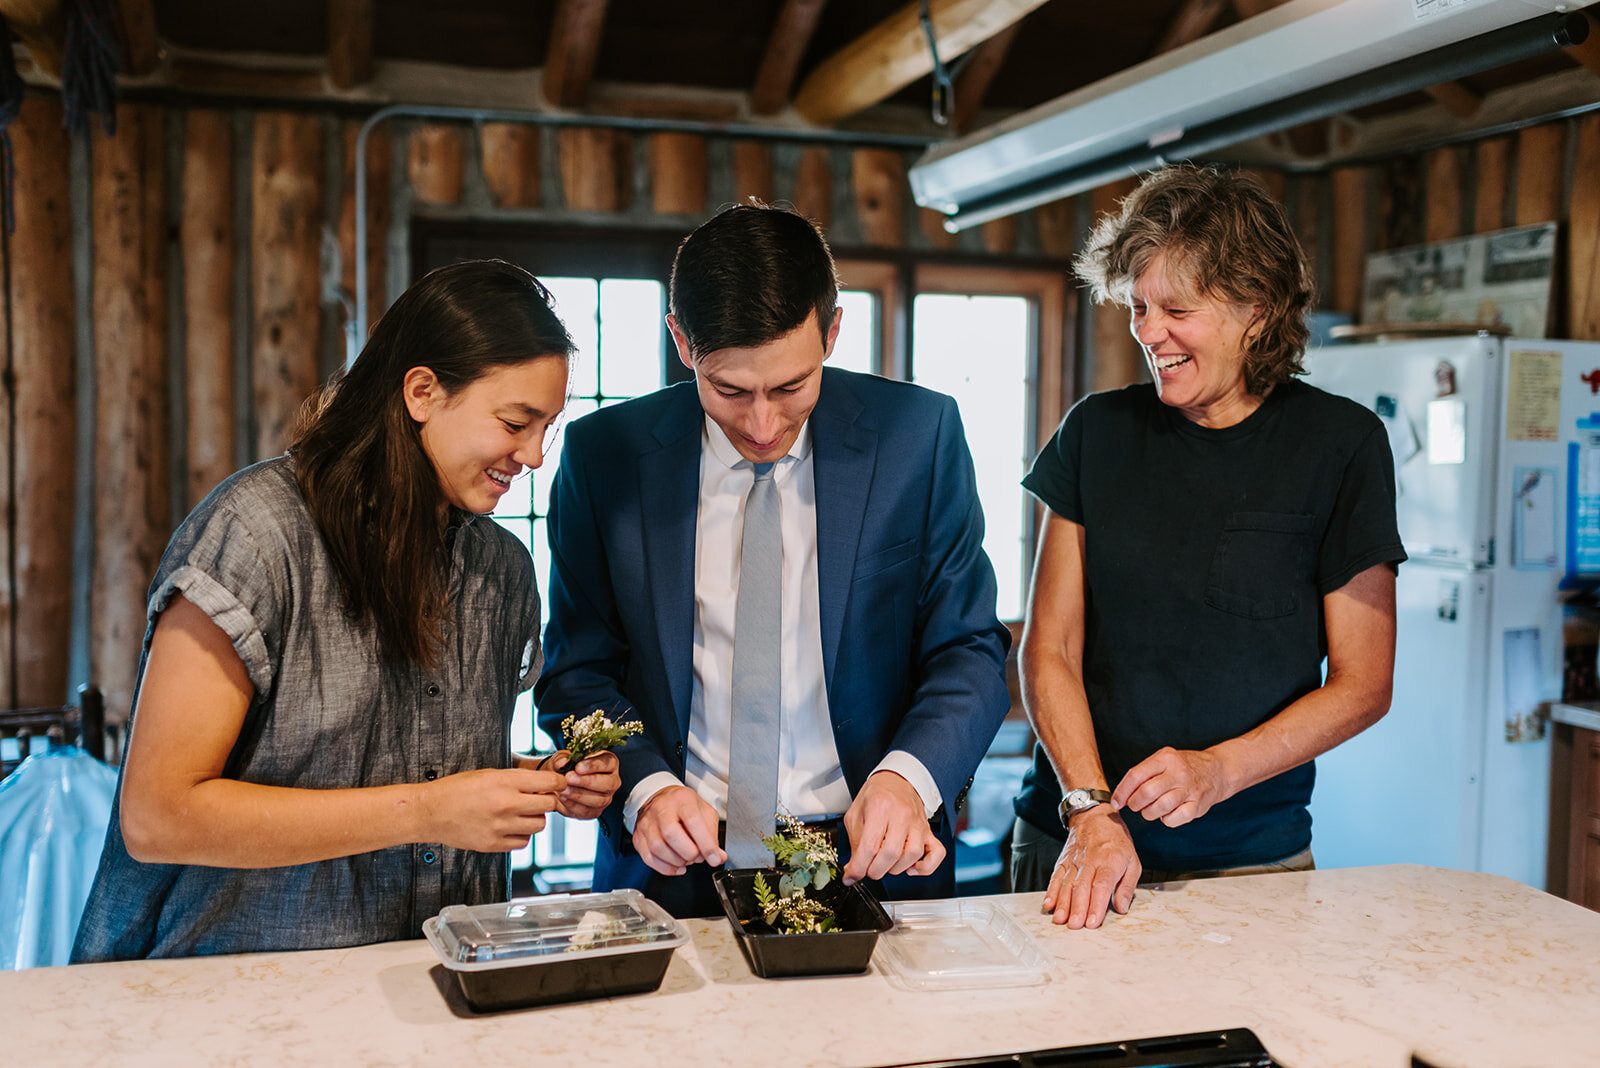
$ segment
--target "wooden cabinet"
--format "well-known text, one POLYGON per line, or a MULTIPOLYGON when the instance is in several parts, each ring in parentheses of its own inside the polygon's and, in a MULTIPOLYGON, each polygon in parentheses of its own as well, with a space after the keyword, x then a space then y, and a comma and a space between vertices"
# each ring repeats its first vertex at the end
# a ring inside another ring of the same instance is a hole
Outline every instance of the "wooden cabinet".
POLYGON ((1557 721, 1554 726, 1552 797, 1552 863, 1550 886, 1570 900, 1600 912, 1600 731, 1557 721))

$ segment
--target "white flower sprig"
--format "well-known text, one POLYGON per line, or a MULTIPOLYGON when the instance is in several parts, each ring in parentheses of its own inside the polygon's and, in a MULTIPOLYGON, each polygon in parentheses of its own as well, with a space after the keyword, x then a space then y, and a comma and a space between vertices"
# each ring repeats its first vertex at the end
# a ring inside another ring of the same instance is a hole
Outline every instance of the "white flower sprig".
POLYGON ((638 721, 614 722, 598 709, 580 720, 575 716, 569 716, 562 721, 563 747, 570 753, 569 764, 575 765, 593 754, 622 747, 632 735, 642 732, 643 724, 638 721))

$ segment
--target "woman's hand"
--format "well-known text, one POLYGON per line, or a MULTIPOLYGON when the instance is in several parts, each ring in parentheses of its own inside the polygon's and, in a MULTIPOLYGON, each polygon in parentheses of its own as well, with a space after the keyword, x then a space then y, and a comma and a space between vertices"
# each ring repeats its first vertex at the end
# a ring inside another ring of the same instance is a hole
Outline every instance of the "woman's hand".
POLYGON ((1233 794, 1222 759, 1208 750, 1179 750, 1163 747, 1129 770, 1113 792, 1112 803, 1118 809, 1126 808, 1138 813, 1148 820, 1159 820, 1168 827, 1179 827, 1203 816, 1215 805, 1233 794))
POLYGON ((415 839, 483 852, 509 852, 526 846, 531 836, 544 828, 546 814, 558 807, 558 794, 566 787, 567 779, 559 772, 518 769, 482 769, 454 774, 416 787, 419 825, 427 831, 415 839))

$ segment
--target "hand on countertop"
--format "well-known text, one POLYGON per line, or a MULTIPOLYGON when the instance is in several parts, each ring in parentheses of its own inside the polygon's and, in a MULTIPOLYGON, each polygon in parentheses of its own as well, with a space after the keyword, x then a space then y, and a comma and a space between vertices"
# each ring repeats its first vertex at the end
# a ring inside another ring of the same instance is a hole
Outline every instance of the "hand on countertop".
POLYGON ((1142 868, 1130 836, 1119 814, 1109 804, 1101 804, 1074 815, 1070 821, 1069 836, 1054 869, 1042 905, 1044 911, 1053 913, 1052 921, 1072 929, 1099 928, 1109 906, 1124 914, 1130 907, 1142 868))

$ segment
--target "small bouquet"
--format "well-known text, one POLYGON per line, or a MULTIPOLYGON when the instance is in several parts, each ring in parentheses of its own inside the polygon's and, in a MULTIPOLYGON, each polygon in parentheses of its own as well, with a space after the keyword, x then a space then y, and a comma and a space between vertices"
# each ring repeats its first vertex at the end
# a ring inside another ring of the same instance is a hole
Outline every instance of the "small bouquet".
POLYGON ((839 930, 834 910, 808 892, 821 890, 838 878, 837 851, 825 832, 806 827, 791 815, 779 812, 778 817, 783 829, 761 840, 774 854, 776 871, 782 871, 775 891, 761 872, 756 874, 753 886, 756 899, 764 920, 781 933, 823 933, 839 930))
POLYGON ((562 723, 563 744, 570 765, 575 765, 588 757, 600 752, 619 748, 633 735, 642 732, 643 724, 637 720, 614 722, 599 709, 580 720, 575 716, 568 716, 562 723))

